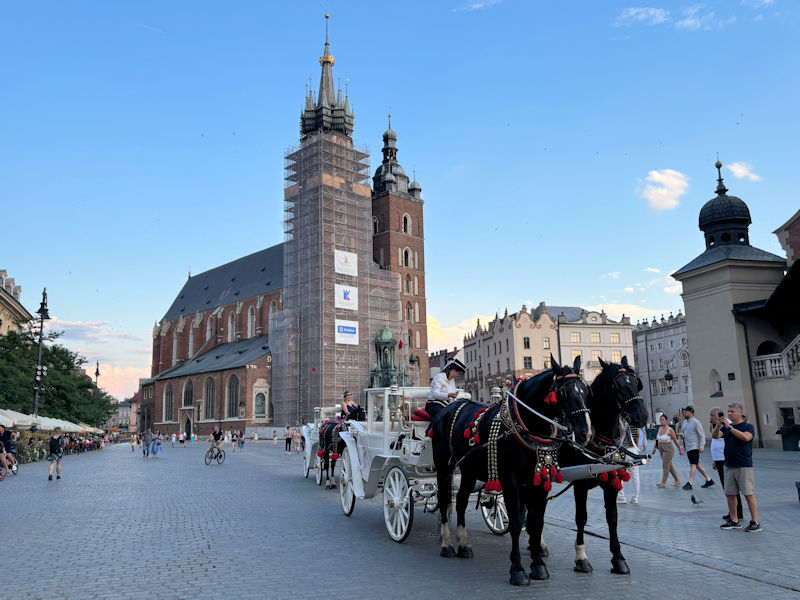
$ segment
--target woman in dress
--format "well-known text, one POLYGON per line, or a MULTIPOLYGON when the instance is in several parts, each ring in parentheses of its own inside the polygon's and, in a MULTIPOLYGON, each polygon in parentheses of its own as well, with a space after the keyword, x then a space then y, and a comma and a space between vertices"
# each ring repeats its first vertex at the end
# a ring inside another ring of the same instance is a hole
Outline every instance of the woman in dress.
POLYGON ((679 445, 677 436, 674 430, 669 427, 668 421, 666 416, 662 414, 659 419, 660 425, 656 438, 655 446, 653 452, 657 448, 660 454, 662 461, 662 481, 658 483, 656 487, 665 488, 668 477, 671 474, 674 480, 673 487, 681 485, 676 470, 672 463, 674 455, 673 443, 677 447, 680 455, 683 455, 683 448, 679 445))

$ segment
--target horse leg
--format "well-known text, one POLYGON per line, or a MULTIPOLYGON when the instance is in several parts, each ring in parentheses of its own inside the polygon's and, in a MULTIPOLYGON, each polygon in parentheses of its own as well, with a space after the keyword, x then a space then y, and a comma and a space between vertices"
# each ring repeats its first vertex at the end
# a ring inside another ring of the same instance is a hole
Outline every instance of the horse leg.
POLYGON ((587 511, 588 488, 580 482, 576 482, 574 486, 574 495, 576 512, 575 517, 577 532, 575 547, 576 554, 574 572, 591 573, 593 569, 588 559, 585 551, 584 532, 585 526, 588 518, 587 511))
POLYGON ((329 471, 328 482, 326 485, 326 489, 332 489, 336 488, 335 470, 336 460, 331 459, 329 462, 329 471), (333 479, 331 482, 331 477, 333 479))
POLYGON ((531 570, 529 574, 531 579, 542 580, 549 579, 549 573, 543 559, 542 552, 542 534, 544 522, 544 518, 547 502, 547 493, 542 487, 527 487, 527 507, 528 511, 526 529, 529 536, 529 547, 532 561, 530 565, 531 570))
POLYGON ((475 486, 476 478, 472 473, 468 474, 462 471, 461 476, 461 483, 456 498, 457 529, 456 534, 458 545, 457 552, 457 556, 463 558, 472 558, 474 554, 470 543, 468 537, 465 525, 465 515, 471 493, 475 486))
POLYGON ((440 556, 447 558, 451 558, 456 556, 456 552, 452 540, 450 529, 448 523, 448 515, 451 498, 451 476, 447 473, 437 467, 437 496, 441 522, 440 531, 441 547, 440 552, 440 556))
POLYGON ((510 556, 511 565, 510 570, 510 581, 511 585, 524 586, 530 585, 530 579, 522 566, 519 544, 519 539, 522 526, 522 520, 520 498, 520 488, 518 477, 512 473, 509 477, 501 479, 501 483, 504 494, 504 499, 508 511, 509 519, 509 531, 512 542, 512 546, 510 556))
POLYGON ((612 555, 611 561, 612 565, 611 571, 612 573, 625 575, 630 574, 630 570, 622 553, 617 533, 617 527, 618 517, 616 500, 617 494, 617 490, 613 489, 610 484, 605 483, 603 486, 606 516, 609 532, 609 542, 612 555))

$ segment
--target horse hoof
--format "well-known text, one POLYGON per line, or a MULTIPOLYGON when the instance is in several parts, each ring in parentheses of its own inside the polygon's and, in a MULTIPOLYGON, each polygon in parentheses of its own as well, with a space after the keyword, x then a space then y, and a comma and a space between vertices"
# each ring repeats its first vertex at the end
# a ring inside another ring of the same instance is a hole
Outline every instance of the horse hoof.
POLYGON ((456 556, 456 552, 453 546, 448 546, 446 547, 442 547, 440 552, 440 556, 447 558, 452 558, 456 556))
POLYGON ((541 557, 543 558, 547 558, 550 556, 548 547, 546 545, 541 548, 541 557))
POLYGON ((625 559, 612 559, 612 565, 611 572, 615 574, 626 575, 630 574, 630 570, 625 559))
POLYGON ((530 578, 537 580, 545 580, 549 579, 549 573, 545 565, 543 564, 541 565, 536 565, 531 567, 530 578))
POLYGON ((463 546, 459 545, 457 552, 457 556, 460 558, 473 558, 474 554, 472 548, 469 546, 463 546))
POLYGON ((574 570, 575 572, 588 573, 592 573, 593 569, 588 559, 583 559, 579 560, 576 560, 574 570))
POLYGON ((510 573, 510 584, 517 586, 526 586, 530 585, 530 578, 522 571, 514 571, 510 573))

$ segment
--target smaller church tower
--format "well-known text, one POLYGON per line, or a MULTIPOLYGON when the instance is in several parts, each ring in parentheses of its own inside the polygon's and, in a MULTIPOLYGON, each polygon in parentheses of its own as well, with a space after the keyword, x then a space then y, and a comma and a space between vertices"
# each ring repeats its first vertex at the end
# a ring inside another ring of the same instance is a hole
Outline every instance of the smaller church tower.
POLYGON ((384 269, 399 273, 401 289, 402 317, 406 330, 399 342, 408 347, 408 365, 400 365, 409 376, 411 385, 428 386, 429 380, 425 278, 423 203, 421 196, 421 186, 416 180, 411 181, 397 160, 397 134, 391 127, 391 115, 389 115, 389 126, 383 135, 383 159, 373 178, 372 213, 374 260, 384 269))

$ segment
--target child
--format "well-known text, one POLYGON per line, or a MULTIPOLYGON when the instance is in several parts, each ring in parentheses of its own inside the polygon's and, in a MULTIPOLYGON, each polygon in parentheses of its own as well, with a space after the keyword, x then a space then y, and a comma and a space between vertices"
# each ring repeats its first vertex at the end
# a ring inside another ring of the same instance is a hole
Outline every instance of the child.
POLYGON ((63 454, 61 444, 62 429, 60 427, 56 427, 53 432, 52 436, 49 441, 49 454, 47 458, 50 463, 48 480, 53 480, 53 467, 56 465, 57 479, 61 480, 61 459, 63 454))

